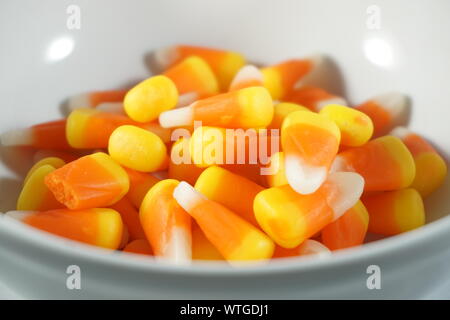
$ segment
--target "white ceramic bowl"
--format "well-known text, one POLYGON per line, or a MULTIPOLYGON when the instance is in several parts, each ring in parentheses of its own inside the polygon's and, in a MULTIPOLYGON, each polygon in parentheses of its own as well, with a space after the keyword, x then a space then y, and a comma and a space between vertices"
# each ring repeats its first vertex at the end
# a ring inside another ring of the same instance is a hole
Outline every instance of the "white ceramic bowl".
MULTIPOLYGON (((149 76, 145 56, 153 49, 172 44, 183 43, 221 47, 241 51, 252 60, 268 63, 319 52, 327 54, 337 63, 323 85, 355 103, 382 92, 396 90, 409 94, 414 102, 409 126, 434 142, 447 157, 450 149, 449 124, 450 26, 448 1, 377 1, 359 0, 335 1, 265 1, 257 0, 237 1, 125 1, 117 0, 77 1, 81 12, 81 29, 69 30, 66 25, 68 7, 73 1, 9 1, 0 3, 0 63, 1 131, 54 119, 61 115, 58 108, 68 96, 84 91, 123 87, 149 76)), ((189 267, 178 267, 155 263, 149 259, 109 252, 69 241, 58 239, 0 216, 0 281, 23 297, 36 298, 391 298, 426 297, 430 290, 445 280, 449 273, 450 214, 449 185, 448 178, 446 185, 427 199, 428 224, 423 228, 395 237, 371 243, 361 248, 344 250, 325 260, 305 258, 274 262, 268 265, 233 269, 224 265, 197 265, 189 267), (369 290, 366 285, 368 265, 378 265, 381 270, 381 290, 369 290), (68 265, 78 265, 81 269, 81 290, 67 290, 68 265)), ((20 186, 20 176, 29 164, 26 151, 16 152, 2 147, 0 170, 0 212, 13 208, 20 186)))

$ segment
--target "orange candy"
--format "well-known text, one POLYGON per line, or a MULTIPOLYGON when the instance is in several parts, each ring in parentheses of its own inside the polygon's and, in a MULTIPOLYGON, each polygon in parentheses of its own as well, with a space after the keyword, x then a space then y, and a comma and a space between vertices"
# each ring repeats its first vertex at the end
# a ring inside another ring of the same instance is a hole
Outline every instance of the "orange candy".
POLYGON ((368 227, 369 221, 369 216, 367 210, 362 202, 358 201, 354 206, 343 214, 340 218, 326 226, 322 231, 322 243, 331 250, 335 250, 347 248, 363 244, 368 227))
POLYGON ((68 107, 70 111, 80 108, 93 108, 103 103, 118 102, 122 102, 128 90, 107 90, 103 91, 95 91, 87 93, 80 94, 72 97, 68 100, 68 107))
POLYGON ((262 128, 267 126, 271 123, 273 116, 273 104, 269 93, 264 87, 251 87, 217 95, 201 100, 199 100, 186 107, 167 111, 160 114, 159 121, 162 127, 167 128, 193 125, 195 121, 202 121, 201 125, 231 128, 262 128))
POLYGON ((267 172, 270 173, 266 175, 266 182, 269 187, 276 187, 285 185, 289 184, 286 178, 284 163, 284 152, 277 152, 271 156, 270 160, 270 164, 268 166, 269 171, 267 172))
POLYGON ((29 128, 21 129, 15 129, 7 132, 1 135, 0 139, 3 146, 30 146, 35 148, 44 149, 66 150, 70 150, 71 147, 66 139, 65 133, 66 127, 66 119, 58 120, 35 125, 29 128))
POLYGON ((197 56, 190 56, 180 62, 164 72, 163 74, 172 80, 176 86, 179 94, 195 93, 196 99, 200 99, 220 93, 217 80, 209 65, 201 58, 197 56))
POLYGON ((103 91, 94 91, 86 93, 83 93, 70 97, 67 103, 68 110, 71 111, 82 108, 94 108, 103 104, 109 104, 113 103, 116 104, 122 102, 128 90, 107 90, 103 91))
POLYGON ((45 183, 57 200, 65 205, 70 209, 75 210, 109 206, 117 202, 128 192, 129 186, 129 179, 125 170, 112 160, 107 154, 99 152, 94 154, 83 157, 64 166, 52 172, 45 177, 45 183))
POLYGON ((138 254, 150 256, 154 255, 152 249, 147 240, 143 239, 136 239, 138 240, 134 240, 127 244, 123 250, 123 252, 133 253, 138 254))
POLYGON ((369 232, 390 236, 398 234, 418 228, 424 225, 425 221, 425 215, 423 202, 421 196, 414 188, 405 189, 379 193, 370 195, 364 196, 362 200, 369 213, 369 232))
POLYGON ((24 185, 27 181, 33 174, 36 170, 45 165, 49 165, 53 167, 53 169, 56 169, 61 167, 67 163, 63 160, 57 157, 48 157, 41 159, 34 164, 30 169, 24 179, 24 185))
POLYGON ((205 169, 200 168, 194 164, 192 162, 189 149, 189 142, 190 138, 181 138, 172 145, 169 167, 168 170, 168 174, 169 178, 174 179, 181 181, 186 181, 191 184, 195 184, 196 180, 205 169))
POLYGON ((197 224, 198 223, 193 223, 192 230, 192 260, 222 260, 224 259, 220 253, 211 243, 197 224))
POLYGON ((145 234, 140 222, 139 213, 128 198, 124 197, 109 208, 116 210, 121 216, 122 220, 128 231, 130 240, 145 239, 145 234))
POLYGON ((18 199, 17 204, 17 210, 28 210, 43 211, 63 208, 64 206, 56 200, 54 196, 47 187, 44 182, 46 176, 54 171, 55 167, 45 164, 35 169, 28 175, 18 199))
POLYGON ((233 79, 231 83, 228 91, 233 91, 249 87, 256 86, 263 86, 263 75, 259 69, 252 65, 246 65, 240 69, 233 79))
POLYGON ((18 211, 6 213, 7 215, 14 218, 22 221, 22 222, 31 226, 62 237, 105 248, 112 249, 118 249, 121 243, 123 235, 123 224, 120 215, 115 211, 111 209, 103 209, 93 208, 95 209, 77 210, 74 211, 66 209, 62 209, 42 212, 32 212, 18 211))
POLYGON ((417 190, 421 195, 422 197, 426 197, 438 188, 444 181, 447 174, 447 165, 445 161, 431 145, 422 137, 414 133, 403 127, 398 127, 390 133, 400 138, 405 144, 411 153, 414 159, 416 170, 416 174, 411 186, 417 190))
POLYGON ((68 141, 73 148, 88 148, 92 149, 99 148, 107 148, 108 146, 109 139, 114 130, 123 125, 134 125, 152 132, 160 137, 165 142, 170 142, 170 130, 161 128, 158 123, 154 122, 144 124, 136 122, 124 115, 99 111, 94 109, 77 109, 70 114, 67 120, 67 127, 65 133, 68 141))
POLYGON ((405 115, 408 105, 407 98, 402 93, 392 92, 379 95, 370 99, 354 108, 365 113, 371 118, 374 126, 374 138, 388 133, 394 126, 399 125, 405 115))
POLYGON ((151 174, 137 171, 124 167, 124 169, 127 173, 129 178, 130 184, 129 190, 127 196, 136 208, 139 208, 141 204, 143 199, 147 193, 156 183, 161 180, 151 174))
POLYGON ((297 192, 303 194, 307 194, 312 193, 317 190, 326 179, 329 168, 337 153, 340 141, 340 131, 336 124, 324 116, 308 111, 296 111, 288 115, 283 122, 281 133, 281 139, 285 162, 285 174, 290 186, 297 192))
POLYGON ((212 243, 225 259, 231 263, 235 263, 252 260, 265 260, 270 258, 273 254, 274 246, 272 240, 259 230, 230 210, 218 203, 207 199, 186 182, 181 182, 175 189, 173 195, 176 200, 196 221, 204 233, 207 239, 212 243))
POLYGON ((407 187, 411 184, 415 176, 415 165, 413 157, 405 145, 399 138, 392 136, 384 136, 379 138, 372 140, 362 146, 348 149, 338 154, 333 164, 332 171, 352 171, 361 174, 365 180, 365 191, 383 191, 399 189, 407 187))
POLYGON ((55 150, 42 149, 37 151, 36 152, 33 156, 33 162, 36 163, 46 158, 53 157, 59 158, 66 162, 67 163, 75 160, 79 158, 80 156, 76 154, 73 154, 68 152, 55 150))
POLYGON ((218 202, 237 214, 255 226, 259 227, 254 215, 253 208, 253 201, 256 195, 264 189, 264 188, 253 182, 245 178, 220 167, 214 166, 205 170, 199 177, 195 185, 195 189, 209 199, 218 202))
POLYGON ((146 195, 140 207, 140 218, 141 224, 145 232, 146 237, 153 249, 155 256, 164 258, 176 264, 186 264, 190 262, 192 255, 191 218, 176 201, 173 196, 173 191, 178 184, 178 180, 167 179, 159 182, 152 187, 146 195))
POLYGON ((296 103, 300 105, 304 106, 313 111, 319 111, 325 106, 330 104, 347 105, 346 100, 340 97, 330 93, 325 90, 321 88, 309 86, 305 86, 296 89, 291 92, 284 100, 288 102, 296 103))
POLYGON ((166 69, 171 66, 190 56, 198 56, 205 60, 209 65, 217 77, 221 90, 226 90, 237 71, 245 64, 245 58, 238 53, 234 52, 212 48, 188 45, 177 45, 161 49, 155 52, 155 62, 159 68, 166 69))
POLYGON ((353 173, 339 172, 330 175, 327 180, 316 192, 305 195, 297 193, 288 185, 270 188, 262 191, 256 196, 253 205, 256 219, 263 230, 279 245, 286 248, 293 248, 297 246, 307 239, 313 236, 328 224, 336 220, 346 211, 356 203, 362 193, 364 182, 361 176, 353 173))
POLYGON ((313 70, 321 61, 320 57, 312 57, 314 58, 298 59, 293 59, 287 60, 275 65, 267 67, 261 69, 264 79, 264 85, 270 92, 274 100, 282 99, 293 90, 297 82, 313 70))

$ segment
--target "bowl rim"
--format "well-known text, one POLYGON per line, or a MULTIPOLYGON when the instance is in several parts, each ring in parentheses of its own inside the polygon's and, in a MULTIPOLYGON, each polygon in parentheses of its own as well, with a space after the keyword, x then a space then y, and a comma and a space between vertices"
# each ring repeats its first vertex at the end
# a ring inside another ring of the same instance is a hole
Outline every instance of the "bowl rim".
POLYGON ((440 219, 428 223, 422 227, 399 235, 367 243, 362 246, 344 249, 336 251, 331 255, 322 259, 313 256, 309 257, 277 259, 266 264, 262 263, 250 264, 237 268, 223 262, 211 262, 195 261, 189 265, 176 265, 163 261, 157 261, 153 258, 144 256, 99 248, 64 238, 33 228, 3 214, 0 214, 0 233, 9 238, 8 245, 12 247, 15 242, 20 242, 37 250, 43 250, 50 254, 69 258, 73 261, 79 260, 80 265, 84 262, 119 268, 128 271, 137 271, 145 273, 157 273, 169 275, 196 276, 251 276, 272 275, 281 272, 300 272, 317 271, 356 263, 371 259, 376 262, 381 257, 395 254, 422 245, 435 241, 450 231, 450 216, 446 216, 440 219))

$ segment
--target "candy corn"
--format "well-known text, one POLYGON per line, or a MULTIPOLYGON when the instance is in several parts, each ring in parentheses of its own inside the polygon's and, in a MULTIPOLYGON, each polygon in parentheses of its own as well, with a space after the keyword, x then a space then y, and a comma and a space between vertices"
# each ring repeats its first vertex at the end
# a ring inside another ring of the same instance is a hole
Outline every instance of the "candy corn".
POLYGON ((445 161, 429 143, 425 139, 418 135, 403 127, 398 127, 392 131, 391 134, 400 138, 405 144, 413 156, 416 169, 415 177, 411 185, 411 187, 415 189, 420 193, 422 197, 426 197, 440 186, 444 181, 447 174, 447 165, 445 161))
POLYGON ((57 201, 44 182, 46 176, 55 170, 55 168, 47 163, 37 168, 30 170, 18 199, 17 206, 17 210, 22 211, 32 210, 33 211, 43 211, 61 208, 64 206, 57 201))
POLYGON ((191 155, 192 163, 201 168, 208 167, 214 165, 223 165, 232 171, 237 171, 245 175, 244 171, 251 173, 255 168, 259 176, 258 164, 265 164, 269 162, 270 155, 277 152, 279 147, 279 138, 278 131, 270 132, 266 129, 262 129, 258 131, 250 129, 246 130, 241 129, 233 130, 218 127, 202 126, 195 129, 189 141, 189 154, 191 155))
POLYGON ((129 184, 129 179, 127 174, 111 157, 104 153, 99 152, 78 159, 48 174, 45 178, 45 183, 57 200, 65 205, 70 209, 75 210, 92 208, 109 206, 115 203, 119 200, 128 192, 129 184))
POLYGON ((259 227, 253 212, 253 201, 256 195, 264 189, 264 188, 245 178, 220 167, 214 166, 206 169, 199 177, 195 185, 195 189, 209 199, 219 203, 226 207, 241 217, 255 226, 259 227))
POLYGON ((125 252, 150 256, 154 255, 153 254, 151 247, 148 243, 148 241, 144 239, 138 239, 132 241, 126 245, 124 249, 121 251, 125 252))
POLYGON ((153 249, 155 256, 164 258, 178 264, 186 264, 190 262, 192 254, 191 235, 191 218, 175 200, 173 196, 174 190, 178 184, 178 180, 168 179, 159 182, 151 188, 145 197, 141 205, 140 212, 140 220, 148 241, 153 249))
POLYGON ((170 142, 170 131, 161 127, 156 123, 149 123, 143 124, 135 122, 123 115, 105 112, 100 111, 96 109, 77 109, 70 114, 67 120, 67 126, 65 134, 69 143, 73 148, 84 149, 106 148, 108 145, 109 139, 113 131, 120 126, 127 125, 134 125, 157 135, 165 142, 170 142))
POLYGON ((320 111, 320 114, 323 115, 336 123, 340 130, 341 134, 341 139, 340 143, 345 146, 360 146, 364 144, 372 137, 373 131, 373 125, 371 119, 366 115, 358 110, 341 105, 333 104, 329 104, 320 111))
POLYGON ((105 91, 95 91, 87 93, 83 93, 69 98, 68 103, 68 110, 72 111, 79 108, 93 108, 103 103, 111 103, 122 102, 128 90, 109 90, 105 91))
POLYGON ((341 172, 330 175, 325 183, 315 192, 311 194, 303 195, 296 192, 288 185, 266 189, 258 194, 255 198, 253 205, 256 219, 264 231, 279 245, 286 248, 293 248, 297 246, 301 243, 315 234, 328 224, 336 220, 357 202, 363 190, 364 181, 360 175, 352 173, 341 172))
POLYGON ((374 126, 374 137, 377 137, 381 135, 386 134, 395 126, 400 125, 406 116, 408 105, 408 100, 403 94, 396 92, 391 92, 376 96, 361 104, 355 107, 356 109, 365 113, 371 118, 374 126))
POLYGON ((249 87, 256 86, 263 86, 263 74, 259 69, 252 65, 246 65, 240 69, 233 79, 231 83, 228 91, 233 91, 249 87))
POLYGON ((66 127, 66 119, 58 120, 35 125, 29 128, 19 129, 15 129, 2 134, 0 137, 1 144, 4 146, 30 146, 36 148, 44 149, 67 150, 71 149, 71 147, 66 139, 65 133, 66 127))
POLYGON ((49 165, 53 167, 55 169, 59 168, 66 164, 62 159, 55 157, 48 157, 42 159, 35 163, 32 167, 28 172, 24 180, 24 185, 27 181, 33 174, 36 170, 45 165, 49 165))
POLYGON ((283 61, 274 65, 264 66, 247 64, 243 55, 231 51, 188 45, 175 45, 154 52, 152 70, 159 72, 127 90, 92 91, 71 97, 67 104, 71 113, 64 119, 43 123, 25 129, 13 130, 0 135, 0 142, 5 146, 24 146, 28 148, 6 148, 6 165, 19 172, 19 164, 30 160, 34 162, 24 180, 15 211, 6 214, 30 225, 67 238, 110 249, 145 255, 149 263, 156 261, 187 265, 193 260, 213 260, 238 265, 250 262, 264 262, 273 258, 313 256, 317 258, 328 257, 332 251, 359 246, 374 240, 372 234, 382 237, 394 235, 421 227, 425 222, 423 198, 436 190, 446 178, 447 162, 424 138, 400 126, 408 114, 408 102, 405 95, 395 92, 378 95, 357 106, 349 107, 347 101, 336 94, 335 67, 323 55, 283 61))
POLYGON ((143 199, 152 186, 161 180, 151 174, 137 171, 124 167, 125 170, 128 175, 130 183, 129 190, 126 196, 132 203, 136 208, 140 208, 143 199))
POLYGON ((39 149, 33 156, 33 161, 35 164, 42 160, 46 158, 57 158, 61 159, 65 162, 67 163, 75 160, 80 157, 79 156, 79 155, 75 153, 65 152, 66 151, 53 150, 39 149))
POLYGON ((145 234, 140 222, 139 213, 128 198, 124 197, 109 208, 116 210, 120 214, 123 222, 126 227, 129 234, 129 239, 131 240, 142 239, 146 239, 145 234))
POLYGON ((201 121, 202 125, 232 128, 257 128, 266 127, 272 121, 273 113, 273 106, 271 97, 267 90, 262 87, 251 87, 218 95, 212 97, 197 101, 186 107, 163 112, 159 118, 160 125, 165 128, 194 125, 194 121, 201 121))
POLYGON ((304 194, 312 193, 317 190, 326 179, 328 170, 338 150, 340 139, 340 132, 336 124, 327 118, 321 115, 306 111, 298 111, 290 114, 286 117, 282 125, 281 138, 285 159, 285 173, 290 186, 297 192, 304 194))
POLYGON ((181 182, 174 190, 173 196, 177 201, 196 221, 208 239, 217 249, 228 262, 235 264, 247 260, 265 260, 270 258, 273 254, 274 246, 272 240, 263 233, 231 211, 218 203, 208 199, 197 191, 191 186, 185 182, 181 182))
POLYGON ((135 121, 144 123, 156 120, 161 112, 174 108, 176 106, 178 98, 178 92, 176 86, 172 80, 165 76, 159 75, 150 78, 143 81, 128 91, 124 99, 124 108, 127 115, 135 121))
POLYGON ((123 225, 122 231, 122 235, 120 243, 118 247, 119 250, 124 249, 129 242, 130 238, 130 237, 127 226, 125 225, 123 225))
POLYGON ((125 112, 122 102, 104 102, 106 103, 102 103, 96 107, 96 110, 103 112, 114 113, 122 115, 126 115, 125 112))
POLYGON ((410 186, 415 176, 415 166, 413 157, 404 144, 399 138, 392 136, 385 136, 372 140, 362 146, 348 149, 340 153, 334 161, 332 171, 351 171, 359 173, 364 177, 365 183, 365 191, 383 191, 401 189, 410 186))
POLYGON ((278 258, 295 257, 313 255, 323 258, 328 257, 331 253, 329 249, 325 246, 319 242, 315 240, 308 239, 298 246, 294 248, 284 248, 277 245, 274 253, 273 258, 278 258))
POLYGON ((161 69, 166 69, 171 66, 190 56, 198 56, 205 60, 210 66, 216 75, 221 89, 222 91, 227 89, 231 81, 239 69, 245 65, 245 58, 240 54, 235 52, 203 47, 186 45, 178 45, 160 49, 155 52, 155 64, 161 69))
POLYGON ((114 130, 109 139, 108 150, 112 158, 124 166, 138 171, 149 172, 158 171, 168 160, 166 147, 161 139, 155 134, 141 128, 129 125, 125 125, 114 130))
POLYGON ((219 166, 235 174, 245 178, 261 186, 266 186, 265 177, 261 171, 265 169, 259 164, 250 164, 247 163, 243 164, 226 164, 219 166))
POLYGON ((179 94, 193 93, 196 95, 196 99, 200 99, 220 93, 217 80, 209 65, 201 58, 197 56, 190 56, 180 62, 164 72, 163 75, 171 79, 176 86, 179 94))
POLYGON ((288 184, 288 180, 286 178, 285 167, 285 163, 284 152, 277 152, 270 157, 270 162, 268 166, 270 170, 266 176, 266 182, 269 187, 274 187, 286 185, 288 184))
POLYGON ((120 215, 115 211, 111 209, 98 209, 77 210, 74 211, 65 209, 54 210, 42 212, 24 211, 15 211, 7 213, 7 216, 20 220, 24 223, 31 226, 59 236, 97 246, 109 249, 117 249, 121 242, 123 235, 123 225, 120 215))
POLYGON ((305 107, 295 103, 291 103, 283 102, 282 103, 278 103, 274 105, 274 113, 272 121, 268 128, 273 129, 281 129, 282 123, 287 116, 292 113, 296 111, 306 111, 310 110, 305 107))
POLYGON ((198 223, 193 223, 192 230, 192 260, 222 260, 224 259, 220 253, 211 243, 197 224, 198 223))
POLYGON ((326 106, 331 104, 342 105, 346 106, 348 104, 344 98, 332 94, 321 88, 310 86, 304 86, 291 91, 290 94, 283 100, 290 102, 299 104, 308 108, 313 111, 319 111, 326 106))
POLYGON ((304 59, 295 59, 287 60, 275 65, 263 68, 261 70, 264 80, 264 85, 269 91, 273 99, 276 100, 282 99, 292 91, 296 83, 303 77, 319 66, 322 61, 321 57, 317 56, 304 59))
POLYGON ((363 197, 363 202, 369 213, 369 232, 385 235, 395 235, 418 228, 424 225, 425 221, 425 216, 423 202, 421 196, 414 188, 405 189, 375 194, 363 197))
POLYGON ((355 205, 344 213, 340 218, 326 226, 322 231, 321 235, 324 245, 331 250, 335 250, 347 248, 360 245, 363 243, 369 224, 369 216, 367 210, 362 202, 358 201, 355 205))
POLYGON ((182 138, 176 141, 172 146, 169 166, 168 171, 169 178, 174 179, 181 181, 186 181, 191 184, 195 184, 198 178, 204 169, 201 168, 192 163, 189 148, 189 144, 190 138, 182 138))

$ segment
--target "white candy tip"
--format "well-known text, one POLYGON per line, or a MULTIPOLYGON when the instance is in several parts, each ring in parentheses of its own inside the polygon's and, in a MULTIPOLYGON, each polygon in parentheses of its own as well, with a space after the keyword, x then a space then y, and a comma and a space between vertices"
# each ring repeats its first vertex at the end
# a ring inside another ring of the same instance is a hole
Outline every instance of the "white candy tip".
POLYGON ((348 106, 348 102, 343 98, 339 97, 334 97, 336 98, 331 98, 326 100, 320 101, 317 105, 317 111, 318 111, 322 110, 325 106, 333 104, 345 106, 348 106))
POLYGON ((0 143, 4 146, 20 146, 31 145, 33 141, 33 137, 32 130, 28 128, 25 128, 21 129, 16 129, 8 131, 0 135, 0 143))
POLYGON ((260 70, 256 67, 252 65, 247 65, 243 67, 242 67, 235 76, 230 85, 230 89, 240 84, 240 83, 252 80, 258 81, 262 83, 263 81, 263 75, 260 70))
POLYGON ((89 98, 89 94, 85 93, 83 93, 71 97, 69 98, 67 103, 67 107, 69 111, 72 111, 79 108, 91 108, 93 107, 91 103, 89 98))
POLYGON ((392 117, 397 117, 401 115, 407 107, 408 103, 407 96, 401 93, 397 92, 391 92, 382 94, 372 98, 372 100, 390 112, 394 116, 392 117))
POLYGON ((195 92, 188 92, 190 93, 186 93, 179 96, 176 108, 183 107, 187 106, 194 102, 198 99, 198 94, 195 92))
POLYGON ((317 77, 317 75, 321 73, 327 57, 325 55, 321 54, 315 54, 304 58, 307 60, 311 61, 312 65, 312 68, 310 72, 296 82, 293 89, 297 89, 302 87, 309 83, 312 79, 317 77))
POLYGON ((177 51, 175 46, 168 46, 154 51, 153 56, 154 62, 157 66, 159 68, 163 70, 167 69, 178 57, 177 56, 177 51))
POLYGON ((299 255, 303 256, 306 255, 315 255, 320 258, 324 258, 330 256, 331 252, 328 248, 321 243, 315 240, 306 239, 300 246, 299 249, 299 255))
POLYGON ((160 125, 164 128, 178 127, 191 125, 193 122, 193 111, 191 106, 174 109, 161 113, 159 117, 159 121, 160 125))
POLYGON ((173 196, 177 202, 182 208, 188 212, 191 212, 194 207, 200 202, 206 199, 204 196, 197 191, 187 182, 181 181, 174 190, 173 196))
POLYGON ((9 217, 13 219, 21 221, 25 219, 27 217, 35 213, 35 211, 10 211, 5 213, 5 216, 9 217))
POLYGON ((165 248, 163 258, 167 259, 171 263, 178 265, 187 265, 191 263, 192 257, 192 242, 190 234, 188 234, 184 228, 175 227, 171 232, 171 236, 170 240, 165 248))
POLYGON ((401 139, 403 139, 407 137, 408 135, 412 133, 410 130, 405 127, 401 126, 399 126, 395 128, 389 134, 397 137, 401 139))
POLYGON ((327 175, 327 169, 324 167, 316 167, 310 166, 304 163, 303 164, 303 160, 295 156, 285 156, 285 171, 287 180, 290 186, 297 192, 301 194, 310 194, 316 191, 322 184, 325 180, 327 175))
POLYGON ((348 210, 353 207, 360 198, 362 194, 364 187, 364 180, 362 176, 356 173, 350 172, 335 172, 330 174, 327 180, 327 183, 331 183, 337 191, 329 194, 327 201, 329 206, 333 209, 334 213, 334 220, 338 219, 341 216, 348 210))
POLYGON ((314 54, 306 58, 309 60, 313 63, 313 67, 315 68, 324 63, 326 56, 322 54, 314 54))
POLYGON ((124 108, 122 102, 107 102, 99 104, 95 109, 103 112, 119 114, 125 114, 124 108))
POLYGON ((345 159, 338 155, 337 155, 334 160, 330 168, 329 172, 331 173, 345 171, 351 171, 353 170, 348 170, 345 159))

